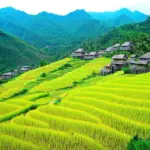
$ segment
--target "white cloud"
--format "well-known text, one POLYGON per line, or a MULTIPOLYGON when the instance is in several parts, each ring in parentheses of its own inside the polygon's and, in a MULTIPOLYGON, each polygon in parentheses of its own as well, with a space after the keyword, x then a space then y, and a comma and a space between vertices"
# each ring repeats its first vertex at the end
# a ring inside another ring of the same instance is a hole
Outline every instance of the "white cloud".
MULTIPOLYGON (((120 0, 0 0, 0 7, 4 7, 11 6, 17 8, 15 9, 23 10, 29 13, 34 14, 35 14, 42 11, 46 11, 55 13, 60 14, 65 14, 71 11, 78 9, 82 9, 82 8, 88 11, 95 11, 99 12, 106 11, 113 11, 123 7, 127 7, 129 8, 136 9, 136 6, 139 10, 140 9, 143 11, 146 9, 144 8, 141 9, 138 4, 142 3, 144 4, 144 1, 146 1, 146 7, 149 3, 150 6, 150 0, 125 0, 126 1, 120 0)), ((148 10, 149 12, 150 14, 150 10, 148 10)), ((144 5, 142 6, 145 7, 144 5)))

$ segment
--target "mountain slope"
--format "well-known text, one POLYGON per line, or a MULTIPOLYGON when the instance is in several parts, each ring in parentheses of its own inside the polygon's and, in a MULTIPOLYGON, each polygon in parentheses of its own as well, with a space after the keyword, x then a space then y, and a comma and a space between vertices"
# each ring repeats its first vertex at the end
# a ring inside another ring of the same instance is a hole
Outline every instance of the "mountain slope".
POLYGON ((25 28, 19 25, 14 24, 9 22, 6 20, 1 20, 0 18, 0 29, 6 32, 23 40, 32 45, 39 47, 45 47, 46 45, 50 45, 50 42, 47 41, 42 38, 36 34, 25 28))
POLYGON ((55 24, 59 24, 60 26, 64 28, 64 30, 68 32, 70 34, 70 38, 71 36, 73 42, 77 40, 75 39, 82 40, 82 41, 88 38, 94 37, 98 35, 102 35, 104 33, 108 32, 111 28, 107 26, 107 25, 100 21, 94 19, 84 10, 77 10, 75 11, 70 13, 64 16, 56 15, 51 13, 43 12, 37 15, 47 18, 50 22, 51 21, 55 22, 55 24))
POLYGON ((27 65, 36 64, 40 62, 40 61, 44 59, 48 59, 48 56, 47 58, 46 54, 39 50, 18 39, 8 35, 1 31, 0 32, 0 72, 4 72, 13 68, 15 68, 19 65, 27 65))
POLYGON ((135 11, 133 12, 125 8, 122 8, 122 9, 112 12, 89 12, 90 15, 94 18, 98 20, 103 21, 108 23, 112 26, 117 26, 119 25, 114 22, 119 21, 119 23, 120 21, 119 26, 124 25, 130 23, 135 23, 145 21, 147 19, 147 15, 144 14, 138 11, 135 11))
POLYGON ((131 24, 120 27, 117 28, 109 32, 103 36, 101 36, 95 39, 87 41, 83 44, 83 47, 86 49, 92 50, 94 47, 96 51, 97 50, 101 48, 106 48, 114 44, 119 42, 122 43, 122 42, 134 39, 138 39, 142 33, 144 33, 148 35, 146 36, 150 36, 150 17, 148 17, 146 21, 139 23, 131 24))
MULTIPOLYGON (((50 42, 50 46, 66 45, 78 42, 79 43, 85 39, 99 35, 101 35, 105 32, 106 34, 106 32, 111 29, 105 24, 92 18, 85 10, 77 10, 68 14, 64 16, 54 14, 45 12, 42 12, 36 15, 31 15, 27 14, 24 12, 17 10, 13 8, 2 8, 4 9, 0 9, 0 18, 4 21, 6 21, 15 25, 16 25, 16 32, 20 32, 20 27, 18 30, 18 26, 28 30, 37 35, 46 41, 50 42), (83 30, 86 29, 86 32, 83 30)), ((12 32, 14 31, 8 31, 14 35, 16 35, 17 34, 12 32)), ((33 43, 36 43, 33 38, 33 43)), ((23 39, 28 42, 26 38, 23 39)))

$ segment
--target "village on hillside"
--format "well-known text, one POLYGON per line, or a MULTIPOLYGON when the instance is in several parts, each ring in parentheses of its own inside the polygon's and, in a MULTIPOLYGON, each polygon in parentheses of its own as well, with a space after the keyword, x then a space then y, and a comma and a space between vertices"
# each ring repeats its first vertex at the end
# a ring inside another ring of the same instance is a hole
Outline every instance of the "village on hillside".
POLYGON ((7 80, 12 78, 18 76, 18 75, 28 71, 32 69, 31 68, 30 66, 21 66, 23 67, 19 67, 19 68, 14 70, 11 72, 4 73, 0 78, 2 80, 7 80))
POLYGON ((113 52, 119 50, 120 50, 120 54, 116 55, 115 54, 112 58, 111 64, 106 65, 100 72, 100 74, 104 76, 105 75, 111 74, 122 69, 123 68, 125 68, 128 74, 129 73, 137 74, 140 73, 145 73, 150 71, 150 52, 147 53, 140 57, 136 57, 138 56, 136 54, 132 54, 130 57, 130 58, 126 55, 125 54, 121 54, 121 50, 122 52, 129 51, 127 52, 132 52, 133 43, 128 41, 129 42, 123 42, 125 43, 121 44, 118 43, 110 47, 109 47, 105 50, 101 50, 97 52, 93 52, 95 51, 89 53, 85 52, 85 50, 81 48, 79 49, 78 49, 71 54, 71 57, 75 58, 79 58, 85 60, 92 60, 102 56, 107 53, 113 52))
MULTIPOLYGON (((129 68, 130 72, 129 70, 128 73, 132 73, 136 74, 141 73, 145 73, 150 71, 150 52, 149 52, 138 58, 137 55, 134 54, 129 57, 131 58, 128 58, 128 56, 124 54, 121 54, 121 50, 122 52, 129 51, 127 52, 132 52, 132 48, 133 46, 132 42, 123 42, 125 43, 121 44, 118 43, 104 50, 96 51, 95 51, 88 53, 82 48, 80 48, 75 51, 71 54, 71 57, 86 60, 92 60, 101 57, 105 54, 119 50, 120 50, 120 54, 113 56, 112 59, 111 64, 106 65, 100 72, 100 75, 106 75, 111 74, 122 69, 123 67, 125 68, 129 68)), ((21 66, 23 67, 19 67, 19 69, 14 70, 11 72, 4 73, 0 78, 2 80, 7 80, 15 77, 21 74, 30 70, 31 70, 31 67, 29 66, 21 66)))

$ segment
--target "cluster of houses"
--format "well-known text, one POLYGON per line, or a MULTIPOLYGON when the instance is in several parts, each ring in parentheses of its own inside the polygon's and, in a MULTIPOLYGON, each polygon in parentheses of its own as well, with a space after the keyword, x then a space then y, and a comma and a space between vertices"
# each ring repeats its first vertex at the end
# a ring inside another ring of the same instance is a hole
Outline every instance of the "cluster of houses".
POLYGON ((131 56, 129 59, 125 54, 121 54, 113 56, 112 59, 111 64, 106 65, 101 71, 101 75, 106 75, 111 74, 119 70, 121 70, 122 67, 128 67, 130 72, 130 73, 134 73, 136 74, 141 73, 145 73, 150 71, 150 52, 147 53, 142 56, 138 58, 137 57, 136 55, 131 55, 131 56))
POLYGON ((116 44, 111 47, 109 47, 105 50, 101 50, 97 52, 92 52, 88 53, 83 50, 85 49, 80 48, 75 51, 71 54, 71 57, 76 58, 78 58, 86 60, 90 60, 94 59, 98 57, 100 57, 105 54, 111 52, 118 50, 123 51, 131 51, 132 49, 132 44, 133 46, 132 42, 126 42, 121 45, 122 44, 116 44))
POLYGON ((20 67, 20 68, 15 70, 11 72, 4 73, 1 77, 2 80, 7 80, 16 76, 20 74, 28 71, 31 70, 31 67, 27 66, 24 66, 20 67))

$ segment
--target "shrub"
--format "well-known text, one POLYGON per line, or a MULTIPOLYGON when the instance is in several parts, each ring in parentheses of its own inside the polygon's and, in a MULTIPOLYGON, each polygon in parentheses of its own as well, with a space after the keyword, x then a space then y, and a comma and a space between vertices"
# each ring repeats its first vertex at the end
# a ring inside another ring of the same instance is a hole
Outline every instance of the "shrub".
POLYGON ((150 148, 150 140, 149 139, 145 140, 142 139, 137 136, 139 135, 134 136, 134 137, 130 142, 128 145, 128 150, 149 150, 150 148))
POLYGON ((48 75, 46 73, 42 73, 40 76, 40 77, 44 78, 48 75))
POLYGON ((62 70, 66 69, 70 67, 72 67, 72 65, 68 63, 67 63, 62 66, 58 68, 58 70, 62 70))
POLYGON ((123 67, 122 70, 124 73, 125 74, 131 73, 130 72, 130 68, 128 67, 123 67))
POLYGON ((97 74, 94 70, 92 73, 92 77, 98 76, 97 75, 97 74))
POLYGON ((18 92, 13 94, 11 97, 11 98, 14 97, 21 95, 22 95, 28 92, 28 90, 29 89, 26 88, 22 89, 22 90, 18 92))
POLYGON ((42 66, 40 67, 48 65, 48 62, 44 60, 40 62, 40 66, 42 66))
POLYGON ((80 83, 78 81, 74 81, 73 84, 73 86, 76 86, 80 83))

